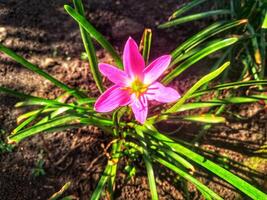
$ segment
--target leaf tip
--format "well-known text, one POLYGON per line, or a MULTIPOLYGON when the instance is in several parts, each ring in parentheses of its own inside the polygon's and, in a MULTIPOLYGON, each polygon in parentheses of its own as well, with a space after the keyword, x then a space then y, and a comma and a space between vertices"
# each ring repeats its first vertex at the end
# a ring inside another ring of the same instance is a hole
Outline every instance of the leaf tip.
POLYGON ((248 23, 248 19, 241 19, 240 22, 240 24, 247 23, 248 23))
POLYGON ((7 143, 11 145, 14 145, 18 143, 16 141, 11 139, 8 137, 7 139, 7 143))

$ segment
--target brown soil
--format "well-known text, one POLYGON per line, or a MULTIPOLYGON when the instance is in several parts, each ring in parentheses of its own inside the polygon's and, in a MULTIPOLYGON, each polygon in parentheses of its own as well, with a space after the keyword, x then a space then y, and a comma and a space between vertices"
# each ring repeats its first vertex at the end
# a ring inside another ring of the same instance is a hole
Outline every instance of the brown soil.
MULTIPOLYGON (((91 163, 95 157, 103 152, 103 148, 109 143, 110 138, 100 130, 93 127, 85 127, 80 129, 34 136, 20 143, 12 153, 0 154, 0 199, 6 200, 21 199, 46 199, 61 188, 66 182, 71 181, 71 186, 65 194, 74 196, 78 199, 87 199, 95 188, 106 162, 106 158, 100 159, 93 166, 91 163), (45 176, 33 177, 32 172, 41 156, 44 161, 45 176)), ((83 48, 77 24, 64 12, 63 5, 71 2, 64 0, 0 0, 0 41, 63 82, 73 87, 77 87, 87 90, 89 95, 95 97, 99 95, 90 75, 87 64, 79 59, 83 48)), ((152 59, 173 49, 187 37, 199 28, 199 24, 192 25, 188 28, 187 24, 171 30, 159 30, 155 27, 166 19, 178 6, 175 0, 154 0, 144 1, 140 0, 116 1, 107 0, 103 1, 86 1, 87 18, 98 28, 120 52, 129 34, 139 41, 145 26, 153 29, 152 59)), ((250 166, 254 171, 230 162, 228 167, 232 166, 234 172, 247 179, 253 184, 266 191, 267 187, 265 176, 267 172, 267 163, 262 158, 264 153, 257 152, 266 141, 266 113, 260 112, 254 116, 260 106, 256 104, 249 106, 234 108, 244 115, 249 114, 254 117, 244 122, 230 122, 226 125, 216 125, 206 134, 201 142, 202 147, 213 152, 228 156, 233 160, 250 166), (260 165, 254 164, 260 160, 260 165)), ((12 88, 32 95, 53 98, 63 93, 47 81, 12 61, 4 55, 0 53, 0 85, 12 88)), ((126 183, 123 168, 119 170, 115 199, 150 199, 145 170, 142 165, 138 164, 137 177, 126 183)), ((161 169, 156 171, 160 199, 200 199, 200 194, 190 184, 187 198, 179 182, 175 182, 173 177, 161 169)), ((5 130, 6 135, 16 127, 16 117, 25 111, 24 109, 15 109, 14 105, 20 100, 9 96, 0 95, 0 129, 5 130)), ((226 199, 246 198, 243 194, 238 193, 230 186, 224 182, 207 174, 206 171, 199 170, 196 175, 204 182, 226 199)), ((183 93, 197 79, 198 75, 209 69, 198 66, 203 68, 193 75, 184 75, 173 85, 183 93)), ((201 125, 183 124, 182 129, 174 136, 189 142, 192 141, 201 125)), ((97 45, 97 54, 101 62, 111 62, 111 58, 97 45)), ((211 158, 220 163, 220 157, 206 153, 211 158)), ((210 62, 206 61, 205 66, 210 62)))

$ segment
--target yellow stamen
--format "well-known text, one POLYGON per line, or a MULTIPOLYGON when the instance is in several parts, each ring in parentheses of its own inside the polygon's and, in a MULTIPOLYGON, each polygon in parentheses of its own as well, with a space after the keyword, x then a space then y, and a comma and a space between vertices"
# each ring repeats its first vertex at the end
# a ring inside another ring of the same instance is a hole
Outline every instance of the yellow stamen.
POLYGON ((129 89, 130 93, 132 94, 134 93, 138 99, 143 93, 145 93, 147 90, 148 85, 145 84, 137 78, 136 77, 132 83, 131 83, 130 87, 125 88, 125 89, 129 89))

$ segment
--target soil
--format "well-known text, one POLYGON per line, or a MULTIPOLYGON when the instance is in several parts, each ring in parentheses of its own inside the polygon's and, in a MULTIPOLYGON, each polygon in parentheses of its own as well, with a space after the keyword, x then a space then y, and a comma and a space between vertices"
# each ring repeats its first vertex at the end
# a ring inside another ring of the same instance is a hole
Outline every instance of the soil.
MULTIPOLYGON (((88 199, 95 187, 107 161, 105 157, 93 162, 111 140, 104 132, 92 126, 48 134, 40 134, 25 140, 17 145, 11 153, 0 154, 0 199, 6 200, 21 199, 47 199, 56 192, 66 183, 70 181, 72 186, 63 194, 71 195, 77 199, 88 199), (34 176, 33 172, 39 160, 43 160, 45 175, 41 176, 34 176)), ((88 91, 88 95, 96 98, 99 94, 89 72, 88 64, 79 58, 83 49, 78 26, 64 11, 63 5, 72 3, 66 0, 0 0, 0 41, 4 44, 40 67, 71 87, 78 87, 88 91)), ((157 25, 167 20, 168 16, 179 6, 175 0, 150 0, 146 1, 138 0, 116 1, 108 0, 102 1, 92 0, 85 1, 86 15, 90 21, 116 48, 120 53, 126 40, 130 35, 139 42, 144 28, 149 26, 153 31, 153 38, 151 60, 164 53, 168 53, 189 36, 198 30, 204 24, 196 23, 190 24, 190 27, 186 24, 170 30, 160 30, 156 28, 157 25)), ((198 145, 207 150, 206 156, 220 163, 222 159, 217 154, 227 156, 232 159, 226 167, 232 167, 234 173, 238 174, 263 190, 267 191, 267 183, 266 176, 267 170, 266 151, 261 150, 266 140, 266 115, 259 104, 231 108, 243 115, 250 115, 249 120, 245 120, 241 123, 229 119, 227 124, 213 126, 204 136, 198 145)), ((0 85, 33 95, 52 99, 63 93, 47 81, 12 61, 0 52, 0 85)), ((145 172, 143 165, 139 164, 136 177, 126 183, 123 169, 119 169, 115 197, 117 199, 149 199, 150 195, 145 172)), ((180 182, 175 182, 173 177, 159 166, 155 167, 161 170, 156 170, 158 188, 160 199, 201 199, 200 194, 190 183, 187 195, 180 182)), ((16 126, 16 117, 26 110, 13 108, 20 99, 0 94, 0 127, 5 133, 2 138, 12 131, 16 126)), ((246 197, 221 180, 209 175, 203 170, 198 170, 195 175, 225 199, 245 199, 246 197)), ((205 61, 204 65, 200 63, 183 75, 172 85, 182 93, 188 89, 198 78, 208 70, 208 64, 212 61, 205 61)), ((181 129, 173 136, 188 142, 192 141, 202 125, 196 124, 182 124, 181 129)), ((112 58, 96 44, 98 58, 102 62, 112 62, 112 58)))

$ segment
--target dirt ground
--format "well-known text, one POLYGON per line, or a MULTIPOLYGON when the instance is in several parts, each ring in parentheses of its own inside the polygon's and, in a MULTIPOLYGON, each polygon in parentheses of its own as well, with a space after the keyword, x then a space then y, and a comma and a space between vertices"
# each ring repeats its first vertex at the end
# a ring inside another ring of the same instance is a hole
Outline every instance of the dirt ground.
MULTIPOLYGON (((0 154, 0 199, 6 200, 21 199, 47 199, 67 182, 71 180, 71 185, 65 194, 72 195, 78 199, 88 199, 95 187, 105 165, 106 158, 99 160, 93 165, 91 164, 95 157, 103 152, 103 147, 109 143, 110 138, 99 129, 92 127, 86 127, 79 129, 61 132, 37 135, 22 142, 10 153, 0 154), (45 176, 34 176, 33 171, 40 159, 44 161, 45 176)), ((80 55, 83 49, 78 26, 64 11, 63 5, 72 3, 66 0, 0 0, 0 41, 4 44, 62 81, 72 87, 79 87, 87 91, 89 96, 97 97, 99 95, 89 72, 88 64, 80 59, 80 55)), ((151 0, 147 1, 137 0, 117 1, 107 0, 103 1, 93 0, 84 1, 86 7, 87 17, 98 30, 104 34, 120 53, 126 40, 130 36, 139 41, 145 26, 153 29, 153 38, 151 59, 172 50, 180 43, 199 29, 203 24, 182 25, 177 28, 169 30, 160 30, 155 28, 158 24, 165 21, 178 5, 175 0, 151 0)), ((225 167, 232 167, 233 171, 263 190, 267 191, 267 169, 266 150, 261 150, 266 141, 266 114, 260 110, 260 105, 254 104, 231 108, 243 115, 248 115, 252 117, 242 123, 231 120, 225 125, 214 126, 201 140, 200 146, 207 150, 206 155, 217 162, 222 164, 222 160, 217 153, 232 158, 225 167), (210 154, 208 150, 215 153, 210 154)), ((63 93, 47 81, 12 61, 0 52, 0 85, 12 88, 32 95, 50 98, 54 98, 63 93)), ((149 199, 150 195, 145 172, 143 166, 138 165, 137 177, 126 183, 123 169, 119 169, 115 197, 119 199, 149 199)), ((182 190, 182 185, 171 176, 167 176, 165 171, 157 166, 160 170, 156 170, 158 188, 160 199, 201 199, 199 193, 189 184, 188 194, 182 190)), ((16 127, 16 117, 26 109, 15 109, 14 105, 20 100, 9 96, 0 95, 0 129, 4 131, 6 135, 16 127)), ((225 199, 245 199, 246 197, 218 178, 212 177, 200 169, 196 174, 198 178, 217 192, 225 199)), ((197 78, 208 70, 199 64, 194 67, 202 69, 194 70, 182 75, 173 85, 182 93, 188 89, 197 78)), ((175 137, 191 142, 199 129, 200 125, 185 124, 175 137)), ((98 58, 102 62, 111 62, 112 58, 96 45, 98 58)), ((206 61, 206 66, 211 61, 206 61)))

